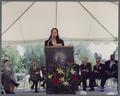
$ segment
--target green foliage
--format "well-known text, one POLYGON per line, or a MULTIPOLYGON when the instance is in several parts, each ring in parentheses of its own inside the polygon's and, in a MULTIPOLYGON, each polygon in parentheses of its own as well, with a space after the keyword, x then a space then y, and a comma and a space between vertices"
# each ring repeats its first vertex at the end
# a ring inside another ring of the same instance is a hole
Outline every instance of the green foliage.
POLYGON ((4 46, 2 49, 2 56, 3 60, 5 59, 9 59, 13 67, 14 72, 18 73, 23 72, 25 72, 30 67, 31 63, 31 62, 33 59, 37 61, 37 62, 41 67, 44 63, 44 57, 43 53, 44 55, 43 46, 40 44, 38 44, 35 46, 31 44, 29 45, 24 46, 26 47, 22 46, 25 48, 25 52, 23 56, 21 57, 17 49, 15 48, 17 47, 8 46, 4 46))
POLYGON ((40 44, 38 44, 34 46, 30 45, 27 45, 25 48, 26 51, 25 52, 23 57, 23 61, 26 67, 27 70, 30 66, 31 64, 31 62, 33 59, 36 60, 40 67, 41 66, 44 64, 44 57, 43 53, 44 55, 43 46, 40 44), (28 68, 28 66, 29 66, 29 67, 28 68))
POLYGON ((84 57, 88 57, 89 58, 89 62, 92 62, 90 63, 95 64, 95 60, 94 55, 93 55, 88 47, 89 46, 89 42, 88 44, 86 43, 81 43, 76 46, 74 46, 74 56, 75 60, 77 63, 81 63, 81 62, 83 58, 84 57))
MULTIPOLYGON (((40 66, 44 65, 44 47, 42 43, 33 44, 32 43, 28 44, 21 47, 24 47, 25 51, 22 57, 21 56, 18 51, 16 47, 8 46, 4 46, 2 49, 2 57, 3 59, 7 57, 10 60, 14 70, 16 73, 25 72, 28 70, 31 65, 31 62, 33 59, 36 60, 39 65, 40 66)), ((94 64, 94 61, 95 63, 94 57, 90 50, 91 49, 88 49, 89 44, 85 43, 77 42, 77 45, 74 45, 74 54, 75 62, 81 64, 81 62, 84 56, 87 56, 88 57, 90 62, 94 64)))
POLYGON ((3 61, 5 59, 11 60, 10 61, 13 67, 13 71, 17 73, 18 72, 23 72, 24 70, 24 66, 21 60, 21 57, 17 50, 13 47, 9 46, 4 46, 2 49, 2 57, 3 61))

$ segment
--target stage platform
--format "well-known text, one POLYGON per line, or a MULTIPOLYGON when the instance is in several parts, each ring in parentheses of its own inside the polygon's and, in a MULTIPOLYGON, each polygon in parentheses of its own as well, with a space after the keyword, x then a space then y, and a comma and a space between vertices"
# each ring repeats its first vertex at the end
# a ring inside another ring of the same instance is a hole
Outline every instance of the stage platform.
MULTIPOLYGON (((23 96, 31 96, 29 95, 36 96, 95 96, 102 95, 100 96, 109 95, 107 96, 111 95, 112 96, 113 95, 114 96, 118 95, 117 89, 113 87, 114 88, 106 87, 104 91, 105 92, 100 92, 100 88, 99 87, 95 87, 95 91, 88 91, 89 89, 88 87, 87 91, 83 91, 82 88, 78 88, 80 89, 75 93, 77 94, 46 94, 46 90, 43 88, 39 88, 38 93, 34 93, 36 92, 33 90, 18 89, 16 89, 16 93, 14 95, 15 96, 15 95, 18 96, 18 95, 23 96)), ((14 94, 9 94, 9 96, 14 96, 12 95, 14 94)))

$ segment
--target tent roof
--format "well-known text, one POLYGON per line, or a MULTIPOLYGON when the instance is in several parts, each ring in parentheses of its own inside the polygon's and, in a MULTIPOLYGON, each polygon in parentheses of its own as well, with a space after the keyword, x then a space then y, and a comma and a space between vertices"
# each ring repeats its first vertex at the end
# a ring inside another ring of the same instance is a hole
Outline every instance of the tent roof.
POLYGON ((107 2, 56 2, 28 2, 8 2, 2 5, 2 40, 5 41, 9 41, 9 42, 13 41, 17 42, 20 41, 24 42, 25 41, 31 41, 44 40, 48 38, 50 34, 50 32, 52 28, 57 26, 59 33, 60 37, 64 39, 65 40, 94 40, 103 41, 108 40, 106 41, 116 40, 117 37, 118 39, 118 7, 117 3, 107 2))

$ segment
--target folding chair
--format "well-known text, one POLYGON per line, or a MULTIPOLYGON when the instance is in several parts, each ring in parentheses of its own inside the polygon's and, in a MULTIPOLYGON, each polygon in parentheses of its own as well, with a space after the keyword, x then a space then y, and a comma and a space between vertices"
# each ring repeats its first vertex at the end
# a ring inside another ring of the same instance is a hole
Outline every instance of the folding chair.
POLYGON ((5 89, 4 91, 4 87, 1 83, 1 94, 6 94, 5 89))

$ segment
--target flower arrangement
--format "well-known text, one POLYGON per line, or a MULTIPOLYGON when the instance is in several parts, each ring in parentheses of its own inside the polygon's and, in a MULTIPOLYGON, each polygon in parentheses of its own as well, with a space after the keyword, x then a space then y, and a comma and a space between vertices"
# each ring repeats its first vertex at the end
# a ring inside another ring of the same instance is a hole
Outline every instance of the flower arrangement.
POLYGON ((76 70, 74 68, 74 64, 70 66, 61 67, 59 66, 56 67, 56 64, 55 67, 52 68, 52 72, 49 73, 48 71, 48 78, 50 83, 51 81, 50 85, 51 83, 51 88, 56 89, 57 90, 56 88, 60 88, 58 90, 62 90, 62 91, 67 90, 67 91, 71 89, 71 88, 75 88, 72 86, 79 86, 77 85, 78 83, 76 85, 76 82, 79 82, 79 76, 77 74, 76 70))

